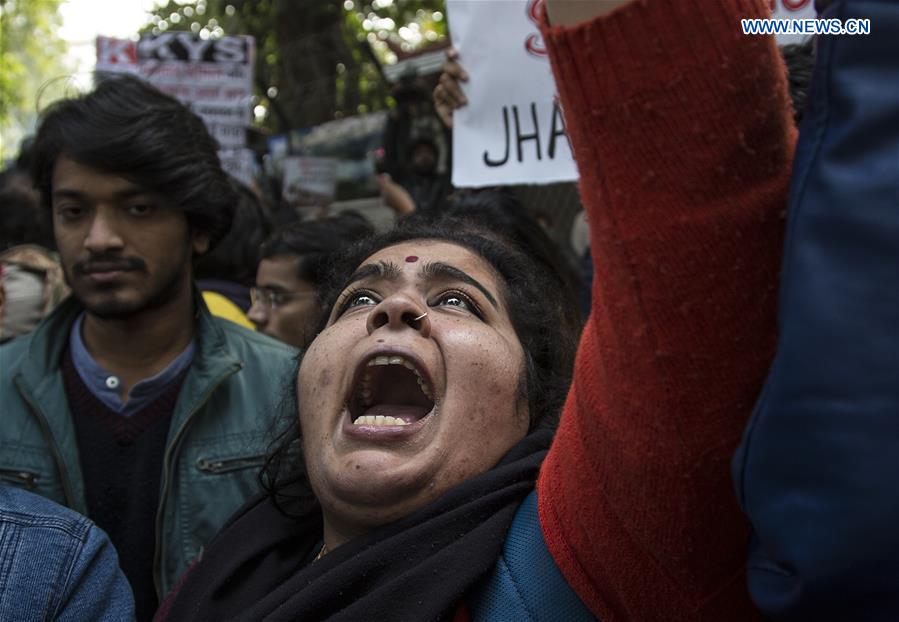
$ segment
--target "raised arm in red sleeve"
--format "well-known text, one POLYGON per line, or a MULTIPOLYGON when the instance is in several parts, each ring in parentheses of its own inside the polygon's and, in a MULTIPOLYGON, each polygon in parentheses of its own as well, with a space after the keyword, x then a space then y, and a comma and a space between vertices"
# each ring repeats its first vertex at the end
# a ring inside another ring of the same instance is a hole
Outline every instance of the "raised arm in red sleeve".
POLYGON ((743 36, 739 18, 768 16, 764 0, 638 1, 608 15, 571 28, 543 28, 581 177, 581 196, 588 213, 595 270, 592 313, 581 340, 574 380, 556 440, 538 481, 540 519, 547 545, 569 583, 600 620, 697 620, 732 621, 756 618, 746 592, 744 570, 748 530, 732 489, 728 465, 774 353, 775 306, 785 204, 795 137, 783 65, 773 38, 743 36))

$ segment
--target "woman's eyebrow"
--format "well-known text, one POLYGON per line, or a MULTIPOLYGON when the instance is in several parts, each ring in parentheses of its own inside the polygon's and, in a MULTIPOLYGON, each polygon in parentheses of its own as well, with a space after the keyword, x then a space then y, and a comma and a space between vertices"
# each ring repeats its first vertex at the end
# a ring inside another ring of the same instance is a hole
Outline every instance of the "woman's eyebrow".
POLYGON ((385 261, 381 261, 377 263, 367 264, 359 268, 349 277, 344 285, 344 288, 355 282, 367 279, 374 278, 386 280, 397 280, 401 272, 400 268, 394 263, 385 261))
POLYGON ((434 279, 457 280, 470 285, 478 289, 498 311, 498 305, 496 299, 481 283, 463 271, 455 267, 443 262, 428 262, 422 266, 420 273, 422 277, 434 279))

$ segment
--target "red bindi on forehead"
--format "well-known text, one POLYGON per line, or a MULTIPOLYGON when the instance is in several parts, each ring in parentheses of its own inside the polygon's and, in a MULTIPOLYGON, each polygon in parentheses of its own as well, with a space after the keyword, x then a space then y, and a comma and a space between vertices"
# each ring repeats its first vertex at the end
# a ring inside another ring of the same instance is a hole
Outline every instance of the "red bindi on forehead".
POLYGON ((408 263, 413 263, 419 260, 418 256, 412 255, 405 257, 405 261, 408 263))

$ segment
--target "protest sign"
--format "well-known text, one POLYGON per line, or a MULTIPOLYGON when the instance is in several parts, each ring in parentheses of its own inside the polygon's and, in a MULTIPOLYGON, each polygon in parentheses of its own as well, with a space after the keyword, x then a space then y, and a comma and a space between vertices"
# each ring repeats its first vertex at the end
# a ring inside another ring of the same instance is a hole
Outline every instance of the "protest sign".
POLYGON ((141 74, 158 88, 186 102, 204 121, 213 137, 217 139, 223 149, 239 149, 245 145, 245 130, 251 121, 251 100, 253 93, 254 43, 250 36, 229 36, 205 40, 191 33, 175 32, 156 35, 142 35, 137 45, 137 56, 141 74))
POLYGON ((245 146, 245 130, 250 123, 255 49, 253 37, 231 36, 203 39, 193 33, 173 32, 156 35, 143 34, 138 41, 101 37, 97 37, 97 72, 133 72, 163 91, 188 104, 204 121, 213 137, 217 139, 223 149, 239 149, 245 146))
POLYGON ((283 159, 283 196, 292 203, 310 205, 317 204, 321 205, 329 203, 335 194, 337 179, 337 159, 328 157, 298 156, 293 156, 283 159))
POLYGON ((97 74, 130 73, 138 76, 185 103, 201 118, 222 149, 219 153, 223 168, 243 183, 251 186, 255 165, 254 155, 246 148, 246 128, 250 125, 255 50, 254 39, 248 36, 229 36, 203 39, 193 33, 173 32, 158 35, 144 34, 138 40, 97 37, 97 74))
POLYGON ((471 80, 463 85, 469 104, 455 112, 453 124, 453 184, 461 187, 510 184, 543 184, 577 179, 577 170, 565 130, 563 116, 555 98, 556 91, 550 65, 538 30, 537 11, 541 10, 542 0, 447 0, 447 14, 454 45, 471 80))
POLYGON ((223 170, 248 187, 253 188, 256 184, 256 180, 257 166, 255 154, 251 149, 245 148, 239 149, 225 150, 218 152, 223 170))
MULTIPOLYGON (((537 24, 537 13, 542 10, 542 0, 447 0, 447 14, 454 45, 471 80, 461 84, 469 103, 455 112, 453 123, 453 182, 457 187, 528 183, 539 184, 577 179, 577 171, 564 130, 564 120, 555 100, 556 88, 537 24)), ((772 17, 780 19, 806 19, 815 17, 813 0, 770 0, 772 17)), ((802 35, 783 35, 777 37, 780 45, 802 41, 802 35)))
POLYGON ((97 59, 95 69, 97 73, 138 73, 137 52, 137 42, 130 39, 122 39, 102 36, 98 36, 96 40, 96 53, 97 59))

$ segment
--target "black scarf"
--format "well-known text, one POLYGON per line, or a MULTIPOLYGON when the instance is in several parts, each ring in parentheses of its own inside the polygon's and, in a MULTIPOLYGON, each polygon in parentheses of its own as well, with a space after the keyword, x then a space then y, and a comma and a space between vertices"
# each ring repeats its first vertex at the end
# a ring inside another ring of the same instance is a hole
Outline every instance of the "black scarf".
POLYGON ((239 509, 207 548, 200 563, 189 572, 169 605, 167 620, 377 620, 449 620, 473 585, 494 568, 517 508, 534 487, 539 468, 552 439, 552 430, 538 428, 513 447, 495 468, 452 489, 437 500, 401 520, 346 543, 315 562, 310 563, 321 545, 321 512, 316 503, 307 503, 304 513, 291 519, 280 513, 269 495, 259 495, 239 509))

